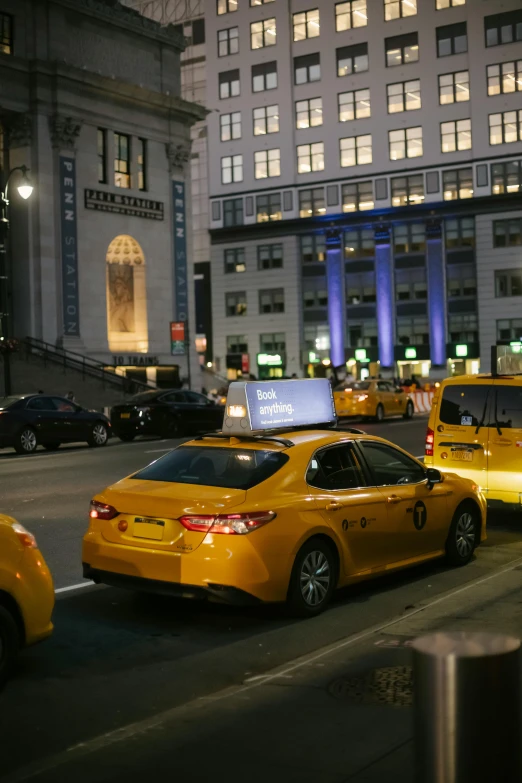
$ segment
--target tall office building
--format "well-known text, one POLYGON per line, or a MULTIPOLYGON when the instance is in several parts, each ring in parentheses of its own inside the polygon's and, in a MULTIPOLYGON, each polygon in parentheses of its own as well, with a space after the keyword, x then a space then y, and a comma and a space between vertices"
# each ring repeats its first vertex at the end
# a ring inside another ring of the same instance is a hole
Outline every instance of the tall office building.
POLYGON ((261 377, 313 374, 329 363, 348 366, 356 373, 432 377, 489 369, 489 348, 495 341, 522 339, 522 16, 519 0, 300 0, 209 0, 205 3, 210 221, 214 362, 229 378, 247 370, 261 377))

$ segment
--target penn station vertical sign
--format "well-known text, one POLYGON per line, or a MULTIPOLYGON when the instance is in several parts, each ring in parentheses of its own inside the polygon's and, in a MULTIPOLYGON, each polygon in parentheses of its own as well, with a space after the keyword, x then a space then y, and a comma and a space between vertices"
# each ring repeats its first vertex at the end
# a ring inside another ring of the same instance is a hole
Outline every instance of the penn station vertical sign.
POLYGON ((74 158, 64 156, 60 156, 60 187, 62 278, 62 298, 63 328, 65 336, 80 336, 79 319, 78 251, 77 240, 77 209, 76 186, 76 162, 74 158))
POLYGON ((188 291, 186 225, 186 191, 184 182, 173 180, 173 190, 174 241, 174 265, 175 287, 175 314, 178 321, 188 322, 188 291))

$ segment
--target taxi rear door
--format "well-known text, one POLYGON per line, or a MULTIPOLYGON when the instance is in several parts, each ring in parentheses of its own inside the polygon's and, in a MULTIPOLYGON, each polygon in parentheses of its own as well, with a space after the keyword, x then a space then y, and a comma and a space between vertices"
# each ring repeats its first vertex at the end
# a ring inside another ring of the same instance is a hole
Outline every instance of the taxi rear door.
POLYGON ((386 414, 394 414, 399 411, 399 407, 397 399, 397 395, 393 392, 392 386, 386 381, 378 381, 377 386, 377 390, 380 400, 384 406, 386 414))
POLYGON ((443 389, 439 405, 438 417, 435 423, 433 464, 440 469, 453 472, 470 479, 485 487, 487 483, 488 453, 488 418, 492 386, 491 379, 476 378, 472 383, 448 384, 443 389))
POLYGON ((309 465, 307 473, 307 484, 317 506, 330 526, 334 529, 343 548, 344 573, 345 577, 376 568, 384 564, 387 560, 389 527, 388 529, 386 503, 381 493, 373 487, 368 487, 361 461, 352 444, 347 442, 323 448, 315 453, 309 465))
POLYGON ((522 492, 522 388, 521 382, 498 379, 493 381, 492 396, 489 417, 489 431, 487 485, 487 497, 509 503, 520 503, 522 492))
POLYGON ((381 491, 386 502, 388 515, 388 536, 389 546, 387 563, 392 563, 424 555, 444 548, 449 523, 448 519, 447 498, 449 492, 443 482, 430 488, 427 482, 425 469, 417 462, 390 444, 374 441, 357 441, 357 446, 361 451, 376 487, 381 491))

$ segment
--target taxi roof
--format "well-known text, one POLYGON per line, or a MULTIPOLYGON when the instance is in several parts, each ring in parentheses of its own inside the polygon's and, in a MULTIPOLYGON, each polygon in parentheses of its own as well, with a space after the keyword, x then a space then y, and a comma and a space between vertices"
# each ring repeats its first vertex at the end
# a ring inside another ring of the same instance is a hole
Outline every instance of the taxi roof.
POLYGON ((483 373, 485 374, 455 376, 445 379, 441 382, 441 386, 454 385, 471 384, 479 382, 490 382, 498 380, 507 381, 513 381, 522 384, 522 375, 514 374, 501 374, 483 373))
POLYGON ((313 444, 314 448, 343 440, 354 440, 362 438, 381 439, 358 430, 327 428, 329 429, 315 429, 311 428, 289 431, 283 430, 273 434, 250 436, 232 436, 222 433, 210 433, 194 439, 182 445, 201 445, 202 440, 207 445, 213 447, 263 450, 267 449, 281 451, 295 447, 299 447, 309 444, 313 444))

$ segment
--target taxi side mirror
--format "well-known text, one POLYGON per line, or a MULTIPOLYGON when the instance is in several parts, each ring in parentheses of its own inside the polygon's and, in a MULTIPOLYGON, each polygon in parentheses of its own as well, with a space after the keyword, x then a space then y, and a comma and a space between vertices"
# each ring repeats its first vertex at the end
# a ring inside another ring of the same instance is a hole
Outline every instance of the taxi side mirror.
POLYGON ((428 488, 431 489, 434 485, 443 481, 443 477, 440 471, 434 468, 427 468, 426 475, 428 484, 428 488))

